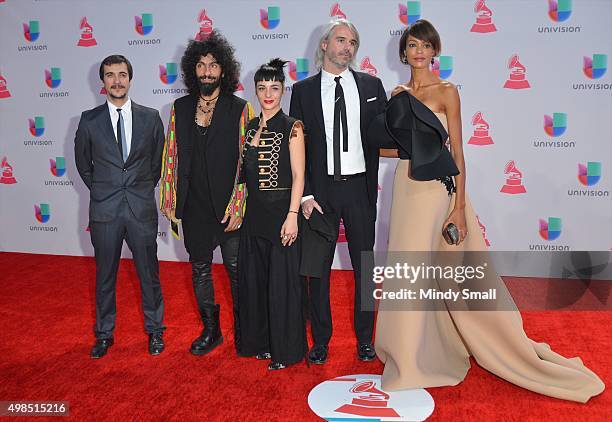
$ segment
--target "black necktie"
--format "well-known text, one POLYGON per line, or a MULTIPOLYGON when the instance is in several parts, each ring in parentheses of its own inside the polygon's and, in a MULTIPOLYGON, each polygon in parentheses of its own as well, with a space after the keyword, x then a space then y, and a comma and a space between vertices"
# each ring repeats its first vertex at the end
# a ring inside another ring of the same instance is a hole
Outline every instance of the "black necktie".
POLYGON ((117 107, 118 117, 116 128, 116 132, 117 142, 120 154, 123 159, 123 150, 122 145, 123 143, 121 130, 122 122, 122 115, 121 113, 122 109, 117 107))
POLYGON ((336 83, 335 92, 334 117, 333 128, 334 173, 334 180, 340 180, 342 174, 341 170, 340 149, 340 123, 342 124, 343 134, 343 151, 348 152, 348 132, 346 107, 343 89, 340 83, 341 75, 334 78, 336 83))

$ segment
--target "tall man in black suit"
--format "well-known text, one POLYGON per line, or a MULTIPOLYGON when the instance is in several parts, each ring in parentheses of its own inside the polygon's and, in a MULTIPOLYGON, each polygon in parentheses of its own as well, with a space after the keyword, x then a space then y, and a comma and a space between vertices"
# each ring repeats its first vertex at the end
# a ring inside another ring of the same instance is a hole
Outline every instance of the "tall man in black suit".
MULTIPOLYGON (((293 85, 290 110, 290 115, 303 121, 305 126, 307 155, 306 182, 302 204, 303 215, 308 219, 315 209, 333 219, 336 226, 342 219, 344 223, 355 280, 354 322, 357 339, 357 352, 359 360, 372 361, 375 356, 372 340, 374 321, 374 312, 362 310, 361 251, 372 251, 375 238, 375 229, 379 152, 377 148, 368 145, 365 138, 370 121, 385 108, 386 94, 380 80, 365 73, 355 72, 350 68, 359 47, 359 35, 353 24, 343 18, 330 23, 320 40, 316 55, 317 66, 321 69, 319 73, 293 85)), ((329 279, 335 248, 331 248, 326 264, 327 270, 320 279, 310 278, 311 325, 314 344, 308 355, 310 361, 318 365, 327 361, 328 345, 332 332, 332 324, 329 292, 330 286, 329 279)), ((369 291, 372 286, 364 284, 369 291)))
POLYGON ((96 316, 95 333, 97 340, 91 352, 91 358, 102 358, 112 344, 116 313, 116 281, 122 246, 124 238, 132 252, 142 291, 142 305, 146 330, 149 335, 149 353, 156 356, 164 350, 163 333, 163 320, 164 306, 159 277, 159 267, 157 257, 157 238, 158 218, 154 189, 160 177, 162 152, 164 141, 164 130, 158 111, 135 103, 128 96, 133 71, 130 62, 122 55, 113 55, 104 59, 100 66, 99 74, 107 93, 107 101, 100 106, 82 113, 75 139, 75 159, 79 174, 90 191, 89 224, 96 263, 96 316))

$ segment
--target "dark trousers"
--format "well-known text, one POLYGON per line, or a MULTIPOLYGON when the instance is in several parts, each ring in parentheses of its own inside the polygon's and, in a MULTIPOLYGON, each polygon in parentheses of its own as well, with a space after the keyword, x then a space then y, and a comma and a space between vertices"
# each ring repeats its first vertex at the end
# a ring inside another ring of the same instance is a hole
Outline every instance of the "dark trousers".
POLYGON ((273 242, 265 238, 242 233, 240 242, 239 283, 239 308, 241 336, 242 341, 240 355, 251 356, 267 352, 271 354, 272 361, 289 365, 296 363, 304 358, 307 348, 305 324, 302 310, 303 284, 302 279, 299 275, 300 249, 299 239, 290 246, 283 247, 277 239, 273 242))
MULTIPOLYGON (((353 267, 355 284, 354 307, 354 326, 357 339, 359 343, 370 343, 372 339, 374 323, 374 312, 361 310, 362 285, 361 278, 361 251, 373 251, 375 236, 375 224, 376 208, 368 201, 366 178, 362 176, 343 181, 334 181, 330 187, 327 204, 322 204, 324 212, 334 212, 336 220, 335 224, 339 224, 341 218, 344 224, 351 262, 353 267)), ((327 345, 332 335, 332 319, 330 301, 330 276, 335 250, 334 246, 326 259, 325 271, 321 278, 311 278, 309 285, 310 307, 312 336, 315 344, 327 345)), ((374 286, 370 283, 363 283, 369 291, 364 293, 368 295, 374 286)))
POLYGON ((136 218, 130 209, 128 203, 124 200, 120 205, 117 216, 114 220, 107 222, 90 222, 90 229, 91 239, 94 249, 96 264, 96 322, 94 331, 97 338, 108 338, 112 336, 115 327, 116 311, 116 284, 122 246, 124 238, 133 254, 133 259, 141 286, 142 304, 146 332, 150 334, 164 331, 163 323, 164 305, 159 277, 159 266, 157 256, 157 220, 143 221, 136 218))

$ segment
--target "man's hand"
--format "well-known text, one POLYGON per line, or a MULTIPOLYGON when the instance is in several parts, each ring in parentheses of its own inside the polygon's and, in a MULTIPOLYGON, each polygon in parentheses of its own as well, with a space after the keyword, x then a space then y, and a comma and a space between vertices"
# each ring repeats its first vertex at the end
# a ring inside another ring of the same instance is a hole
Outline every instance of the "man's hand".
POLYGON ((312 213, 313 209, 317 209, 323 215, 323 211, 321 207, 317 202, 315 199, 311 198, 302 203, 302 212, 305 218, 309 219, 312 213))
POLYGON ((240 228, 241 226, 242 221, 242 217, 233 215, 230 218, 230 215, 226 213, 221 223, 224 224, 229 220, 229 225, 225 228, 224 232, 229 232, 234 231, 240 228))

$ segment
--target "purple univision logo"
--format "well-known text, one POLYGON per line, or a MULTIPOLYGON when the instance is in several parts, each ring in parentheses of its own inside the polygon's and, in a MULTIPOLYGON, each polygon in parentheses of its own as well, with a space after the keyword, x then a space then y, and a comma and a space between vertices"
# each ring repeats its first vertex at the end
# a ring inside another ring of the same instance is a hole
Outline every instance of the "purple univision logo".
POLYGON ((548 217, 548 220, 539 219, 539 233, 542 239, 550 241, 554 240, 560 237, 562 230, 562 219, 555 217, 548 217))
POLYGON ((178 76, 178 68, 177 63, 171 62, 164 65, 159 65, 159 76, 161 81, 165 84, 171 84, 175 82, 178 76))
POLYGON ((601 177, 601 162, 587 162, 587 165, 578 163, 578 179, 580 183, 586 186, 592 186, 598 183, 601 177))
POLYGON ((39 21, 35 20, 32 20, 28 22, 30 23, 23 23, 23 30, 25 39, 30 42, 36 41, 39 37, 40 33, 39 25, 39 21))
POLYGON ((53 175, 57 177, 61 177, 65 174, 66 170, 65 163, 65 158, 63 157, 56 157, 55 161, 52 159, 48 160, 50 161, 50 170, 53 175))
POLYGON ((584 56, 583 65, 583 71, 586 76, 591 79, 597 79, 602 77, 606 73, 607 67, 607 54, 593 54, 592 58, 584 56))
POLYGON ((567 125, 567 113, 553 113, 553 116, 548 115, 544 115, 544 129, 546 133, 550 136, 555 137, 562 135, 566 131, 567 125))
POLYGON ((262 26, 266 29, 274 29, 279 25, 280 21, 280 7, 274 6, 266 8, 268 10, 260 9, 260 22, 262 26))
POLYGON ((29 123, 29 130, 32 136, 39 137, 43 135, 45 130, 45 128, 44 117, 40 116, 36 116, 32 119, 28 119, 29 123))
POLYGON ((41 223, 45 223, 49 221, 51 215, 50 213, 50 209, 49 204, 46 204, 42 203, 39 205, 34 205, 35 215, 36 220, 41 223))
POLYGON ((572 12, 572 0, 548 0, 549 5, 549 9, 548 14, 551 19, 556 22, 562 22, 568 20, 572 12))
POLYGON ((49 70, 45 70, 45 81, 48 87, 53 89, 58 87, 61 83, 61 69, 59 68, 53 67, 49 70))
POLYGON ((153 14, 145 13, 140 16, 135 16, 135 29, 137 33, 143 36, 150 34, 153 28, 153 14))
POLYGON ((437 75, 442 79, 447 79, 452 74, 453 66, 453 56, 441 56, 434 58, 434 62, 432 65, 432 72, 437 75))
POLYGON ((402 23, 406 25, 410 25, 417 21, 421 16, 421 8, 420 1, 409 1, 405 4, 399 4, 399 18, 402 23))
POLYGON ((290 78, 294 81, 299 81, 307 77, 309 73, 309 63, 307 58, 296 58, 295 62, 289 61, 289 74, 290 78))

